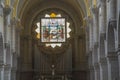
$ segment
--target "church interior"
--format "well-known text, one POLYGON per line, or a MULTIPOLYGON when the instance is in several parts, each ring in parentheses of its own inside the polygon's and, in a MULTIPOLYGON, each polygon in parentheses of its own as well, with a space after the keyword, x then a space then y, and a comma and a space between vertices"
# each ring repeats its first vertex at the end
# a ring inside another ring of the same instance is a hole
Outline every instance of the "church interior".
POLYGON ((0 0, 0 80, 120 80, 120 0, 0 0))

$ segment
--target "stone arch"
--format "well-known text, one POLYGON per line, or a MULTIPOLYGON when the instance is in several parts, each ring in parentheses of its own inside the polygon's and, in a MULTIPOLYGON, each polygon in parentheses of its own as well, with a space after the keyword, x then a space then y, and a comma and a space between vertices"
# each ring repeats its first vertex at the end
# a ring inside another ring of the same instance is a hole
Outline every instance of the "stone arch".
POLYGON ((110 21, 108 25, 107 36, 107 40, 108 52, 115 52, 115 27, 117 26, 115 26, 113 21, 110 21))
MULTIPOLYGON (((69 15, 70 15, 70 16, 73 20, 75 24, 75 26, 82 26, 83 24, 83 22, 82 13, 78 13, 77 10, 75 10, 73 6, 69 6, 71 5, 65 2, 63 2, 62 3, 61 0, 59 4, 58 1, 52 1, 48 3, 47 3, 43 1, 44 2, 39 2, 42 4, 37 3, 37 4, 32 6, 32 7, 28 9, 29 15, 28 14, 28 12, 27 14, 25 10, 23 15, 21 15, 21 23, 23 24, 24 28, 27 32, 27 34, 30 34, 31 32, 31 28, 26 27, 28 26, 33 27, 31 26, 33 21, 33 20, 40 12, 45 10, 49 8, 56 8, 61 10, 65 12, 69 15), (56 6, 51 5, 53 4, 56 4, 56 6), (65 4, 63 5, 65 6, 61 6, 61 3, 63 4, 62 5, 65 4), (31 8, 35 7, 34 8, 34 9, 31 8), (39 4, 39 8, 38 6, 39 4), (25 16, 26 14, 27 16, 25 16), (44 6, 45 5, 47 6, 44 6), (77 23, 78 22, 80 23, 77 23)), ((76 32, 81 28, 79 27, 77 27, 76 30, 76 32)))
POLYGON ((0 63, 3 63, 3 52, 4 54, 3 45, 3 39, 1 31, 0 33, 0 63))

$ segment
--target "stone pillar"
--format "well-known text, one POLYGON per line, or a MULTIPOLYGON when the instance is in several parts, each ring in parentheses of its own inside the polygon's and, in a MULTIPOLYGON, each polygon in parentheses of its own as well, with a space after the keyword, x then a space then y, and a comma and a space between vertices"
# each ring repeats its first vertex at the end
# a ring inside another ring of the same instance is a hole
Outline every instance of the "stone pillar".
POLYGON ((4 68, 4 80, 10 80, 11 74, 11 70, 10 65, 5 65, 4 68))
POLYGON ((79 58, 78 54, 79 56, 78 49, 78 44, 79 46, 78 41, 78 36, 76 32, 76 35, 74 37, 73 42, 74 40, 73 46, 75 47, 72 47, 73 49, 74 54, 72 55, 73 57, 73 64, 72 65, 73 69, 72 73, 73 77, 73 79, 78 80, 81 78, 77 75, 80 75, 79 64, 80 64, 79 62, 79 58))
POLYGON ((4 80, 4 69, 2 64, 0 64, 0 80, 4 80))
POLYGON ((98 63, 96 63, 94 64, 95 70, 95 80, 100 80, 100 67, 98 63))
POLYGON ((90 79, 88 80, 95 80, 95 77, 94 74, 95 76, 94 71, 94 67, 92 66, 90 66, 89 70, 90 68, 90 79))
POLYGON ((109 51, 108 56, 108 80, 119 80, 119 73, 118 68, 119 70, 118 63, 118 58, 116 54, 116 53, 111 52, 111 54, 109 51))
POLYGON ((0 5, 0 34, 4 33, 3 32, 3 27, 4 29, 3 23, 4 25, 3 13, 3 8, 1 4, 0 5))
POLYGON ((17 54, 13 52, 12 55, 12 62, 11 75, 11 80, 16 80, 16 76, 17 64, 17 54))
MULTIPOLYGON (((21 67, 21 75, 20 73, 21 80, 26 80, 24 79, 32 80, 33 78, 32 74, 33 76, 32 64, 32 57, 31 59, 32 55, 31 56, 32 52, 30 52, 30 49, 32 49, 31 46, 32 48, 31 41, 31 35, 27 35, 26 33, 25 37, 23 34, 23 42, 22 40, 23 44, 21 47, 22 50, 23 48, 23 50, 20 55, 21 55, 22 60, 21 67), (28 76, 30 77, 27 77, 28 76)), ((21 42, 21 44, 22 44, 22 43, 21 42)))
POLYGON ((73 69, 76 71, 77 70, 77 64, 79 64, 77 63, 78 59, 77 58, 78 57, 78 36, 77 35, 76 36, 75 35, 73 41, 75 42, 72 45, 73 45, 72 48, 73 48, 73 52, 75 53, 72 55, 73 56, 73 63, 75 63, 73 64, 73 69), (73 47, 73 46, 75 46, 73 47))
POLYGON ((16 45, 15 47, 16 43, 16 31, 15 33, 16 29, 16 25, 14 23, 12 26, 12 48, 13 52, 16 52, 16 45))
POLYGON ((101 79, 99 80, 108 80, 108 68, 107 59, 105 58, 101 58, 100 61, 100 68, 101 66, 100 71, 100 77, 101 79))
POLYGON ((8 22, 9 16, 8 15, 10 14, 11 10, 10 6, 6 7, 6 5, 3 9, 4 21, 4 27, 3 31, 4 35, 4 41, 6 44, 7 40, 7 35, 8 31, 7 33, 8 22))
POLYGON ((105 34, 101 34, 100 36, 99 47, 99 54, 100 58, 99 59, 106 57, 105 56, 105 40, 106 36, 105 38, 106 35, 105 34))
POLYGON ((16 68, 14 66, 11 70, 11 80, 16 80, 16 68))
MULTIPOLYGON (((92 53, 93 59, 93 63, 94 67, 96 67, 96 65, 98 62, 98 45, 94 45, 93 54, 92 53)), ((97 68, 95 68, 95 69, 96 69, 97 68)))
MULTIPOLYGON (((117 29, 117 0, 110 0, 109 3, 110 7, 108 8, 110 9, 109 12, 109 23, 108 27, 112 26, 113 28, 117 29)), ((115 33, 116 33, 116 32, 115 31, 115 33)))
POLYGON ((98 43, 98 35, 99 31, 98 24, 98 8, 94 7, 92 9, 93 15, 94 13, 93 18, 93 36, 95 44, 97 41, 98 43))
POLYGON ((16 51, 16 31, 17 21, 19 21, 15 18, 14 18, 12 19, 11 20, 11 41, 12 47, 11 45, 12 49, 12 52, 15 53, 16 51))
POLYGON ((118 50, 117 54, 118 52, 118 56, 119 66, 119 80, 120 78, 120 43, 118 49, 118 50))
POLYGON ((106 28, 107 24, 106 26, 107 21, 107 17, 106 14, 107 16, 106 10, 107 12, 106 7, 106 0, 99 0, 101 1, 99 14, 101 15, 99 15, 100 17, 100 33, 104 33, 103 34, 106 32, 106 28))
POLYGON ((117 0, 110 0, 109 4, 110 2, 110 11, 109 14, 110 12, 109 18, 110 16, 110 20, 116 20, 117 15, 116 17, 117 13, 117 0))
POLYGON ((88 17, 87 23, 88 21, 89 23, 88 22, 89 28, 89 49, 92 50, 93 46, 93 42, 94 38, 93 40, 93 33, 94 35, 93 30, 93 22, 92 18, 88 17))

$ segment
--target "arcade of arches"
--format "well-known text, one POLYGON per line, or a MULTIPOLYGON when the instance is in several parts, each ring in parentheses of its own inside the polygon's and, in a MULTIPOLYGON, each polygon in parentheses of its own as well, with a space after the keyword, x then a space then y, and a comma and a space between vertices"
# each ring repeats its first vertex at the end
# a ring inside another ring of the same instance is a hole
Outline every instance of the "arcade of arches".
POLYGON ((0 80, 120 80, 120 0, 0 0, 0 80))

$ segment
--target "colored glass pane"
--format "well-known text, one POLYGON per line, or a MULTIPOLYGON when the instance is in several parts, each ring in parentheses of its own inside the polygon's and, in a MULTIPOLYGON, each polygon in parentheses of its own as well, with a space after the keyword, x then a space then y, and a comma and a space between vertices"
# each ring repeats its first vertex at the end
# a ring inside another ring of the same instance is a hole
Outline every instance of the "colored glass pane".
POLYGON ((56 17, 56 14, 55 13, 51 13, 50 16, 51 17, 56 17))
POLYGON ((47 18, 42 18, 41 21, 41 42, 65 42, 65 18, 53 18, 45 19, 47 18))

